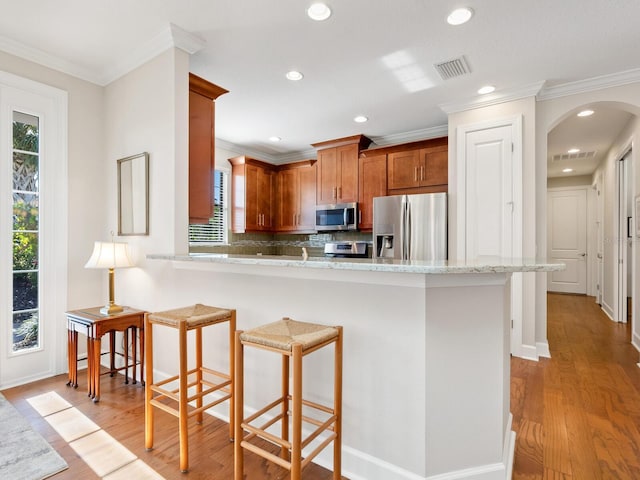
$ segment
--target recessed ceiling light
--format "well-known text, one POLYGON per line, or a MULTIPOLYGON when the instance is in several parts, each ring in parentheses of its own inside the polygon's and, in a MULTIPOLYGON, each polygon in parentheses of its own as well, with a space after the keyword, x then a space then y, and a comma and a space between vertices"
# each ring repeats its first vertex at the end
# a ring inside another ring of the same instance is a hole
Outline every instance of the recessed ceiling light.
POLYGON ((286 73, 286 78, 292 81, 298 81, 302 79, 303 78, 303 74, 302 73, 298 71, 293 70, 286 73))
POLYGON ((495 87, 490 85, 488 85, 480 88, 477 92, 477 93, 482 95, 491 93, 495 91, 495 87))
POLYGON ((307 15, 312 19, 317 21, 321 21, 325 20, 330 17, 331 13, 331 9, 327 5, 323 3, 313 3, 307 10, 307 15))
POLYGON ((567 153, 572 154, 580 152, 580 149, 576 148, 572 148, 568 150, 567 153))
POLYGON ((447 22, 451 25, 457 26, 465 23, 469 21, 473 15, 473 9, 466 7, 462 8, 459 8, 451 12, 447 18, 447 22))
POLYGON ((269 139, 271 142, 278 142, 282 140, 281 137, 277 136, 273 136, 269 137, 269 139))
POLYGON ((595 113, 593 112, 595 111, 588 109, 582 111, 577 114, 578 117, 586 117, 591 115, 595 113))
POLYGON ((573 169, 569 168, 566 168, 561 171, 564 173, 568 173, 573 172, 573 169))
POLYGON ((367 117, 363 115, 359 115, 353 118, 354 122, 359 123, 363 123, 368 121, 368 117, 367 117))

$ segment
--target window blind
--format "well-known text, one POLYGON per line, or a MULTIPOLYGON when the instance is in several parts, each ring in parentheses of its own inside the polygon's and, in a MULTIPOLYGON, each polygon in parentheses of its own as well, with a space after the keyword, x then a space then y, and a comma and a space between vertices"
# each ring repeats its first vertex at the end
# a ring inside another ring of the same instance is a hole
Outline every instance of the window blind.
POLYGON ((225 244, 227 235, 226 228, 226 216, 227 208, 225 198, 227 174, 219 170, 214 170, 214 186, 213 191, 214 213, 207 224, 189 224, 189 242, 192 244, 225 244))

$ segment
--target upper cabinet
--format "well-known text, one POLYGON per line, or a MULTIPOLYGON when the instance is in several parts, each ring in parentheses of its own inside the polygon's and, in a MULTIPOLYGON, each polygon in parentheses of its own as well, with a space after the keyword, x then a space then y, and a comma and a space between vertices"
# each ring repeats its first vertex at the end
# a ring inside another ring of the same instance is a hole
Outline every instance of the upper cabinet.
POLYGON ((379 147, 362 152, 361 156, 370 157, 387 154, 387 191, 388 195, 423 193, 446 192, 448 188, 448 137, 442 137, 433 139, 408 143, 408 144, 379 147))
POLYGON ((316 160, 308 160, 280 166, 277 173, 276 200, 276 228, 276 232, 302 233, 315 232, 316 178, 316 160))
POLYGON ((368 231, 373 229, 373 198, 387 195, 387 154, 380 154, 368 157, 361 157, 359 160, 359 193, 358 197, 359 215, 358 228, 362 231, 368 231))
POLYGON ((215 169, 214 141, 215 137, 215 100, 221 95, 228 91, 190 73, 189 78, 189 223, 208 223, 213 214, 213 173, 215 169))
POLYGON ((371 140, 363 135, 356 135, 339 139, 313 144, 318 151, 318 158, 316 192, 316 203, 320 205, 327 204, 358 202, 358 162, 359 152, 370 144, 371 140))
POLYGON ((246 156, 241 156, 228 159, 232 166, 232 187, 231 194, 232 228, 233 233, 268 232, 274 229, 275 180, 276 174, 275 166, 246 156))

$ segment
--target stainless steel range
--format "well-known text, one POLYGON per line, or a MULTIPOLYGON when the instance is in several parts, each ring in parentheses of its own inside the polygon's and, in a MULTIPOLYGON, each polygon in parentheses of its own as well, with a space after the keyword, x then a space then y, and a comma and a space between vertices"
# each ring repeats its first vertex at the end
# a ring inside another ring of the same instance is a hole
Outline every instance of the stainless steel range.
POLYGON ((362 241, 335 241, 326 243, 324 249, 325 256, 334 257, 357 258, 364 258, 368 257, 368 242, 362 241))

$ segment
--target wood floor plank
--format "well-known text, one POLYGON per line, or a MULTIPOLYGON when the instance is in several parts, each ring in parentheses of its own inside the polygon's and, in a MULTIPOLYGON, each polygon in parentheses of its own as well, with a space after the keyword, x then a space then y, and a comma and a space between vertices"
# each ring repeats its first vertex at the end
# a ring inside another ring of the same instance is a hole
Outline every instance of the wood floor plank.
POLYGON ((551 356, 537 363, 516 358, 512 358, 512 394, 514 425, 517 441, 513 479, 538 478, 538 473, 531 465, 543 464, 542 479, 594 480, 605 479, 640 480, 640 370, 636 365, 640 356, 630 342, 630 325, 613 323, 595 303, 593 297, 548 294, 548 334, 551 356), (520 444, 530 442, 532 427, 528 419, 539 416, 541 407, 543 411, 541 425, 541 448, 524 447, 520 444), (540 376, 536 377, 530 372, 537 371, 527 365, 537 365, 540 376), (530 399, 542 399, 538 405, 530 399))

